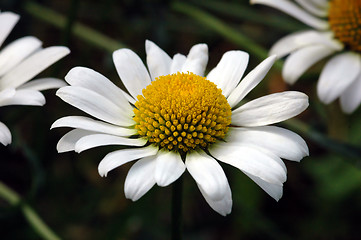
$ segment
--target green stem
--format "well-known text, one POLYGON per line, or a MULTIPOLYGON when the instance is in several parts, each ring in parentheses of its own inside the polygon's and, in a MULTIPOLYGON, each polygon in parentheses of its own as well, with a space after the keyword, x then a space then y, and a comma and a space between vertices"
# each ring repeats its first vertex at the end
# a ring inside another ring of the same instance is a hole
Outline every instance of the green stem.
MULTIPOLYGON (((77 37, 95 46, 108 51, 111 52, 118 49, 126 47, 124 44, 117 41, 80 23, 74 21, 72 28, 72 33, 77 37)), ((48 8, 42 6, 36 3, 30 1, 26 1, 24 5, 25 10, 32 16, 50 24, 60 29, 67 29, 67 18, 60 14, 48 8)))
POLYGON ((171 231, 172 229, 171 235, 171 239, 174 240, 181 240, 182 238, 182 196, 183 176, 181 176, 177 181, 173 183, 172 188, 172 222, 171 231))
POLYGON ((1 182, 0 183, 0 197, 1 197, 10 203, 10 205, 15 206, 19 206, 23 213, 26 219, 29 223, 34 229, 43 239, 50 240, 60 240, 60 237, 59 237, 45 224, 34 210, 26 203, 22 202, 21 198, 18 194, 1 182))

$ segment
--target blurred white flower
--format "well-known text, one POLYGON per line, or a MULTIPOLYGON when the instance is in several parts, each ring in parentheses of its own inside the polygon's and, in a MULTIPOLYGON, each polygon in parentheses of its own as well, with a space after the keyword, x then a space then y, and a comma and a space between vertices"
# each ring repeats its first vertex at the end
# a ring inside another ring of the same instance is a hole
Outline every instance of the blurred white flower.
POLYGON ((262 4, 270 6, 280 10, 296 18, 315 29, 296 32, 281 39, 270 49, 270 55, 275 54, 280 58, 290 54, 286 59, 282 74, 286 82, 292 84, 298 80, 300 76, 314 64, 324 58, 331 56, 322 71, 319 78, 317 88, 318 96, 323 103, 328 104, 340 97, 341 109, 346 113, 353 113, 361 103, 361 32, 361 0, 297 0, 293 1, 289 0, 251 0, 251 4, 262 4))
POLYGON ((100 175, 105 176, 113 169, 131 161, 139 159, 130 169, 125 181, 125 196, 135 201, 141 197, 156 184, 160 186, 167 186, 179 178, 186 168, 196 182, 205 199, 214 210, 223 215, 231 213, 232 203, 231 190, 224 172, 217 160, 231 165, 241 170, 277 201, 282 197, 282 185, 286 180, 286 168, 281 158, 298 161, 308 154, 308 149, 304 140, 296 134, 283 128, 268 125, 294 117, 308 107, 308 96, 299 92, 283 92, 268 95, 241 105, 241 101, 264 77, 276 59, 274 55, 265 60, 240 81, 248 64, 248 54, 242 51, 230 51, 225 53, 219 63, 206 77, 202 77, 208 61, 208 48, 206 44, 193 45, 187 57, 178 53, 172 58, 151 41, 146 41, 146 48, 148 71, 137 54, 128 49, 120 49, 113 53, 114 64, 123 83, 130 95, 123 91, 102 75, 88 68, 76 67, 70 70, 65 79, 70 85, 59 89, 56 94, 66 102, 93 116, 98 120, 83 116, 68 116, 57 120, 51 127, 70 127, 75 128, 62 137, 56 147, 59 152, 73 151, 80 152, 94 147, 108 145, 122 145, 122 149, 107 154, 100 163, 98 169, 100 175))
MULTIPOLYGON (((52 88, 58 88, 67 84, 60 79, 48 78, 39 79, 29 82, 32 78, 51 65, 66 55, 70 52, 68 48, 56 46, 56 47, 41 48, 42 42, 36 38, 31 36, 27 36, 16 40, 5 47, 0 52, 0 107, 10 105, 45 105, 45 97, 39 91, 52 88)), ((19 19, 18 15, 11 12, 0 13, 0 47, 19 19)), ((10 131, 4 123, 0 122, 0 142, 4 145, 10 144, 12 140, 10 131)))

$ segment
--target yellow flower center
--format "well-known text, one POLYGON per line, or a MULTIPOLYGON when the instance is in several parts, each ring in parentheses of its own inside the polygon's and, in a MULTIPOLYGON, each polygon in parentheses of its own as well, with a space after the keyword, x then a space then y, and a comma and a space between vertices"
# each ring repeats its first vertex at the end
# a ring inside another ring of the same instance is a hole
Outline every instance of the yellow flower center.
POLYGON ((134 110, 135 115, 133 119, 136 123, 135 127, 138 131, 139 135, 147 138, 149 142, 162 148, 183 153, 198 148, 206 148, 217 140, 224 138, 225 135, 231 122, 231 109, 226 99, 222 94, 222 90, 217 88, 215 84, 203 77, 190 73, 179 73, 159 77, 149 85, 142 91, 143 96, 139 95, 134 110))
POLYGON ((361 52, 361 0, 330 0, 329 16, 329 20, 330 26, 334 33, 336 38, 343 42, 346 46, 352 50, 356 51, 361 52))

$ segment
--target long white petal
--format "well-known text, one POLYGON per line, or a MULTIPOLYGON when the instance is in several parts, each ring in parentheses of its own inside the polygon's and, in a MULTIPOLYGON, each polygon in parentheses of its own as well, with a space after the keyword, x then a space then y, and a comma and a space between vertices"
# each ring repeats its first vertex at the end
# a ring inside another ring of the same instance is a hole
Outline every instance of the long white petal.
POLYGON ((106 134, 110 134, 120 136, 129 136, 133 135, 137 133, 137 130, 131 128, 127 128, 121 127, 100 121, 90 118, 82 116, 66 116, 68 117, 64 117, 57 120, 52 124, 51 128, 66 127, 78 128, 80 129, 92 131, 106 134))
POLYGON ((198 44, 196 45, 195 45, 191 48, 186 60, 182 67, 182 72, 188 72, 188 71, 200 76, 204 76, 204 71, 205 71, 208 60, 208 46, 205 44, 198 44))
POLYGON ((233 127, 229 129, 227 136, 226 141, 235 145, 240 144, 249 144, 266 149, 270 151, 279 157, 290 160, 295 161, 300 161, 304 157, 309 155, 309 151, 306 143, 300 136, 293 132, 289 130, 282 128, 274 126, 261 126, 263 127, 241 128, 233 127))
POLYGON ((70 52, 68 48, 59 46, 52 46, 54 47, 49 47, 36 52, 27 58, 19 64, 4 75, 0 80, 0 88, 9 87, 17 87, 28 81, 35 76, 54 63, 65 56, 70 52))
POLYGON ((94 134, 94 132, 81 129, 73 129, 64 135, 58 142, 56 147, 58 152, 60 153, 64 152, 73 151, 75 150, 75 145, 78 140, 83 137, 92 134, 94 134))
MULTIPOLYGON (((0 122, 0 143, 4 145, 5 146, 11 143, 12 142, 12 138, 11 133, 10 131, 4 123, 0 122)), ((0 19, 1 21, 1 17, 0 19)))
POLYGON ((17 22, 19 20, 20 16, 14 13, 10 12, 4 12, 0 13, 0 47, 4 41, 7 37, 17 22))
POLYGON ((316 4, 309 0, 294 0, 297 2, 305 9, 309 12, 319 17, 326 17, 328 13, 328 9, 326 7, 322 8, 321 8, 316 4))
POLYGON ((329 26, 328 22, 320 19, 310 14, 292 2, 287 0, 250 0, 251 4, 260 4, 267 5, 271 7, 275 8, 288 14, 310 26, 316 29, 323 30, 327 29, 329 26))
POLYGON ((170 70, 170 74, 175 74, 173 73, 181 72, 182 70, 182 68, 187 58, 183 55, 178 53, 173 56, 172 62, 170 70))
POLYGON ((0 53, 0 76, 4 75, 7 72, 22 61, 24 59, 32 53, 39 49, 43 43, 38 39, 34 37, 28 36, 16 40, 5 47, 0 53))
POLYGON ((39 91, 50 89, 57 89, 61 87, 67 86, 66 82, 62 80, 54 78, 40 78, 42 79, 38 79, 30 81, 24 84, 17 88, 18 89, 36 90, 39 91))
POLYGON ((320 78, 317 85, 317 92, 320 100, 326 104, 330 103, 340 96, 357 78, 361 72, 361 59, 360 55, 352 52, 347 52, 338 55, 329 60, 323 69, 321 73, 320 78))
POLYGON ((231 108, 235 107, 249 92, 260 83, 274 63, 276 61, 277 57, 275 55, 269 57, 263 61, 256 67, 250 72, 245 77, 231 93, 227 99, 228 103, 230 104, 231 108))
POLYGON ((361 73, 357 78, 342 94, 340 98, 340 101, 342 109, 345 113, 351 113, 357 109, 357 108, 361 103, 361 93, 360 95, 361 89, 361 73))
POLYGON ((283 121, 293 117, 299 114, 305 110, 308 106, 308 96, 303 93, 295 91, 286 91, 284 92, 276 93, 264 96, 251 101, 243 105, 232 112, 232 124, 239 126, 245 126, 249 127, 258 126, 262 126, 271 124, 283 121))
POLYGON ((125 181, 124 190, 126 198, 130 199, 134 201, 138 200, 140 198, 152 188, 155 184, 154 174, 155 166, 155 161, 154 157, 145 157, 145 158, 138 160, 130 169, 128 173, 125 181))
POLYGON ((258 185, 268 194, 277 201, 282 197, 283 193, 283 184, 275 184, 265 181, 258 177, 253 175, 246 172, 243 172, 250 178, 258 185))
POLYGON ((179 153, 175 153, 170 151, 160 151, 157 156, 156 159, 156 166, 154 175, 156 182, 159 186, 166 186, 172 183, 176 180, 182 175, 186 168, 184 163, 183 162, 179 153))
POLYGON ((135 139, 124 137, 117 136, 106 134, 93 134, 91 135, 85 136, 78 140, 75 145, 75 151, 79 153, 85 150, 96 147, 110 145, 116 145, 135 146, 143 146, 146 144, 147 140, 140 138, 135 139))
POLYGON ((15 105, 23 105, 40 106, 44 105, 46 101, 44 96, 43 95, 43 94, 38 91, 34 90, 17 90, 13 96, 13 97, 5 99, 0 102, 0 106, 15 105))
POLYGON ((202 187, 199 185, 198 184, 199 189, 206 201, 210 206, 211 208, 223 216, 225 216, 231 213, 232 207, 232 194, 229 185, 227 185, 226 191, 222 199, 217 200, 211 199, 213 198, 209 196, 206 191, 204 191, 202 187))
POLYGON ((185 163, 187 169, 196 182, 199 187, 206 193, 209 198, 215 201, 223 199, 225 196, 229 187, 228 181, 224 172, 222 168, 216 160, 204 153, 198 152, 193 152, 187 155, 185 163))
POLYGON ((227 98, 237 85, 241 79, 247 67, 249 59, 249 54, 245 52, 241 51, 227 51, 222 57, 220 61, 216 67, 207 75, 207 80, 209 80, 216 84, 218 88, 222 88, 222 94, 227 98))
POLYGON ((223 162, 231 165, 245 172, 249 173, 258 177, 265 181, 275 184, 281 184, 286 181, 286 169, 282 161, 275 155, 268 152, 263 151, 259 148, 247 145, 235 145, 224 143, 219 143, 221 144, 216 144, 209 149, 212 156, 219 160, 223 162))
POLYGON ((97 93, 87 89, 80 87, 71 86, 67 86, 59 89, 56 93, 62 100, 79 109, 101 120, 114 124, 124 126, 130 126, 134 124, 134 122, 129 114, 125 112, 120 107, 101 95, 97 93))
POLYGON ((166 52, 165 52, 153 42, 148 40, 147 39, 145 44, 146 48, 146 55, 147 55, 146 59, 148 68, 153 81, 158 77, 160 76, 164 76, 170 74, 171 64, 172 60, 166 52))
POLYGON ((287 58, 284 64, 282 71, 282 75, 285 81, 290 84, 294 84, 301 76, 304 72, 308 70, 312 65, 324 58, 334 53, 335 50, 325 46, 321 45, 311 45, 306 47, 299 49, 292 53, 287 58))
POLYGON ((68 73, 65 77, 65 79, 69 84, 73 86, 77 86, 85 88, 95 92, 101 95, 109 100, 121 108, 127 113, 131 112, 133 108, 129 104, 126 98, 120 88, 119 88, 107 78, 101 74, 91 69, 83 67, 73 67, 68 73))
POLYGON ((132 51, 128 49, 121 49, 113 52, 113 60, 117 71, 123 83, 131 95, 136 99, 138 95, 142 95, 142 90, 148 86, 152 82, 148 72, 139 56, 132 51))
POLYGON ((333 38, 333 32, 321 32, 313 30, 307 30, 305 31, 299 31, 284 37, 279 40, 271 47, 269 55, 277 55, 278 58, 281 58, 298 49, 305 47, 305 46, 322 45, 331 49, 334 49, 335 51, 339 51, 343 49, 343 44, 333 38))
POLYGON ((150 156, 153 156, 157 154, 158 148, 157 148, 153 146, 147 146, 149 147, 138 148, 124 149, 112 152, 108 154, 103 158, 99 164, 98 169, 100 176, 105 177, 107 176, 108 172, 128 162, 138 159, 150 156))

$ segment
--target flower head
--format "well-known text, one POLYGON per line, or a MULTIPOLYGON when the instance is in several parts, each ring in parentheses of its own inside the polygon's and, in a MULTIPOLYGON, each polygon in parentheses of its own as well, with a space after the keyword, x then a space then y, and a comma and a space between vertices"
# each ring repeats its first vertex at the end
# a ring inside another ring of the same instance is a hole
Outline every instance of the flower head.
POLYGON ((290 54, 287 58, 284 65, 282 74, 286 82, 292 84, 298 80, 300 76, 314 64, 324 58, 331 56, 322 71, 319 78, 317 88, 318 95, 321 101, 327 105, 339 97, 342 109, 345 113, 351 113, 357 109, 361 102, 361 96, 359 93, 361 89, 361 24, 360 20, 361 16, 361 0, 297 0, 293 1, 289 0, 250 0, 254 4, 264 4, 281 10, 298 19, 313 28, 315 30, 300 31, 287 36, 278 41, 270 50, 270 54, 277 54, 279 58, 290 54))
MULTIPOLYGON (((69 49, 65 47, 56 46, 41 49, 42 42, 36 38, 31 36, 27 36, 16 40, 2 49, 0 53, 0 106, 15 105, 29 105, 40 106, 45 104, 45 97, 39 91, 52 88, 58 88, 66 85, 64 81, 52 78, 46 78, 34 80, 29 82, 32 78, 51 65, 69 53, 69 49)), ((11 12, 0 13, 0 47, 19 19, 19 16, 11 12)), ((11 143, 11 133, 7 126, 0 121, 0 142, 4 145, 11 143)))
POLYGON ((224 172, 218 161, 225 162, 238 168, 246 174, 271 196, 277 200, 282 196, 282 185, 286 180, 286 168, 281 158, 298 161, 308 154, 308 149, 303 139, 296 134, 283 128, 267 125, 285 120, 298 114, 308 107, 308 99, 305 94, 297 92, 285 92, 268 95, 244 104, 240 104, 244 97, 260 82, 276 60, 275 56, 270 56, 240 81, 248 64, 248 54, 241 51, 230 51, 225 53, 219 63, 207 76, 203 77, 208 59, 208 45, 200 44, 193 46, 187 56, 177 54, 172 58, 151 41, 146 41, 146 48, 148 71, 137 54, 128 49, 121 49, 113 52, 113 59, 118 73, 129 94, 124 92, 105 77, 90 69, 82 67, 72 68, 65 78, 70 85, 59 89, 56 94, 65 101, 98 119, 81 116, 69 116, 57 120, 51 127, 70 127, 75 128, 62 137, 57 146, 58 152, 73 151, 79 152, 94 147, 108 145, 122 145, 127 147, 107 154, 100 163, 98 169, 100 176, 106 176, 112 169, 134 160, 138 160, 130 169, 126 178, 124 188, 126 197, 135 201, 141 197, 154 185, 167 186, 179 178, 187 168, 207 202, 214 210, 223 215, 229 214, 232 206, 231 190, 224 172))

